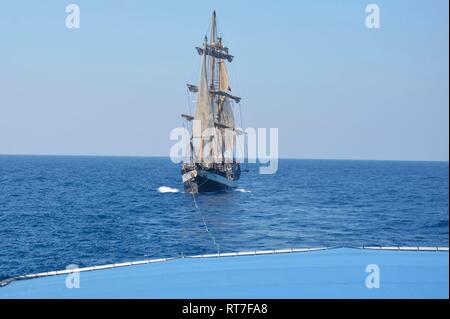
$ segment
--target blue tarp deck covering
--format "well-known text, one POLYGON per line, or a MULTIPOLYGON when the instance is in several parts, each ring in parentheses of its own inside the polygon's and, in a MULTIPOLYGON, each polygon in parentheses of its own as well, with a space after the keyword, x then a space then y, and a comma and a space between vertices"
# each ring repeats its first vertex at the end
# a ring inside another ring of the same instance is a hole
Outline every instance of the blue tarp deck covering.
POLYGON ((163 262, 106 269, 80 272, 80 288, 66 288, 66 275, 58 275, 26 280, 18 280, 0 288, 0 298, 449 298, 449 251, 394 251, 340 248, 316 251, 227 257, 195 258, 184 258, 163 262), (374 263, 379 269, 379 288, 367 288, 365 279, 373 273, 366 272, 366 266, 374 263))

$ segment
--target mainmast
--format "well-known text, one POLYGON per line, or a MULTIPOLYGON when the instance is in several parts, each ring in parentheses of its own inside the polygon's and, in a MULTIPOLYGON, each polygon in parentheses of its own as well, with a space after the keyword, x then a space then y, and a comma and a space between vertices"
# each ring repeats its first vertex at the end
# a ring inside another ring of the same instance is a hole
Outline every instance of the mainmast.
MULTIPOLYGON (((214 49, 215 45, 216 37, 216 13, 217 12, 213 11, 212 19, 212 23, 210 41, 210 45, 211 49, 214 49)), ((215 58, 213 55, 211 58, 211 82, 210 87, 211 85, 211 90, 214 90, 214 83, 215 63, 215 58)))
MULTIPOLYGON (((216 67, 216 57, 211 55, 211 80, 210 84, 212 109, 217 113, 217 119, 220 124, 221 120, 221 101, 225 100, 216 96, 213 92, 220 90, 220 67, 217 67, 217 79, 218 83, 217 88, 215 84, 216 67)), ((216 13, 214 9, 212 16, 212 23, 210 41, 210 48, 213 50, 221 50, 221 38, 218 38, 219 42, 217 44, 216 33, 216 13)), ((219 136, 214 136, 216 145, 219 146, 221 158, 223 163, 225 161, 224 150, 225 145, 224 140, 224 128, 219 127, 217 132, 221 132, 219 136)), ((222 63, 222 59, 218 58, 217 63, 222 63)))
MULTIPOLYGON (((215 48, 216 34, 216 13, 214 9, 212 16, 212 23, 210 39, 210 49, 214 50, 215 48)), ((215 90, 214 82, 215 80, 215 65, 216 61, 214 56, 211 56, 211 75, 210 90, 211 92, 215 90)), ((212 93, 211 96, 211 106, 213 110, 213 115, 216 109, 215 105, 215 100, 217 100, 212 93)), ((216 144, 217 142, 217 136, 213 136, 210 138, 210 142, 213 142, 212 139, 216 139, 216 144)), ((210 150, 210 154, 212 157, 212 153, 217 150, 214 150, 211 146, 210 150)))

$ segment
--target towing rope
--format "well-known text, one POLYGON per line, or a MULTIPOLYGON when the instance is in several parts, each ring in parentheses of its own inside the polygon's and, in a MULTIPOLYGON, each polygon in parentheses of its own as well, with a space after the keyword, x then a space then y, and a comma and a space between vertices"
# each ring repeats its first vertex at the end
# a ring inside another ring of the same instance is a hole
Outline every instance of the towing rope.
MULTIPOLYGON (((206 231, 209 235, 216 249, 218 254, 220 254, 220 250, 219 246, 216 241, 214 234, 210 231, 208 227, 203 213, 202 212, 202 211, 197 204, 197 203, 194 192, 191 192, 194 204, 195 207, 200 214, 201 217, 206 231)), ((190 180, 189 183, 192 190, 192 184, 190 180)))

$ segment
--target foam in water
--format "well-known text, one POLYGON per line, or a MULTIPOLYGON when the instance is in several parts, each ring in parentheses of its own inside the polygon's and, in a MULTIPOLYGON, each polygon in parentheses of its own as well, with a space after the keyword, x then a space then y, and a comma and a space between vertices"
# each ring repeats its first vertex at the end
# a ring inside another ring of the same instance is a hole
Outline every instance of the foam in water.
POLYGON ((249 193, 252 191, 240 188, 238 188, 234 190, 236 190, 236 191, 244 193, 249 193))
POLYGON ((161 193, 178 193, 179 191, 178 189, 165 186, 162 186, 158 188, 158 192, 161 193))

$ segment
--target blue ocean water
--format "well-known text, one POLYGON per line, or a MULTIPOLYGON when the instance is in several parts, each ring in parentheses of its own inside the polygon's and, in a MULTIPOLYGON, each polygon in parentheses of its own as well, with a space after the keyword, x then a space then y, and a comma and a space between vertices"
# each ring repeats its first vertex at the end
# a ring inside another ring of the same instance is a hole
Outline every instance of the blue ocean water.
POLYGON ((242 174, 239 190, 228 193, 197 195, 195 207, 192 195, 183 192, 179 167, 166 158, 30 156, 0 156, 0 279, 21 274, 63 269, 70 264, 76 264, 80 267, 157 257, 169 257, 221 251, 329 246, 396 245, 448 246, 449 236, 448 213, 449 162, 351 161, 317 160, 280 160, 278 172, 274 175, 259 175, 257 164, 246 165, 250 172, 242 174))

